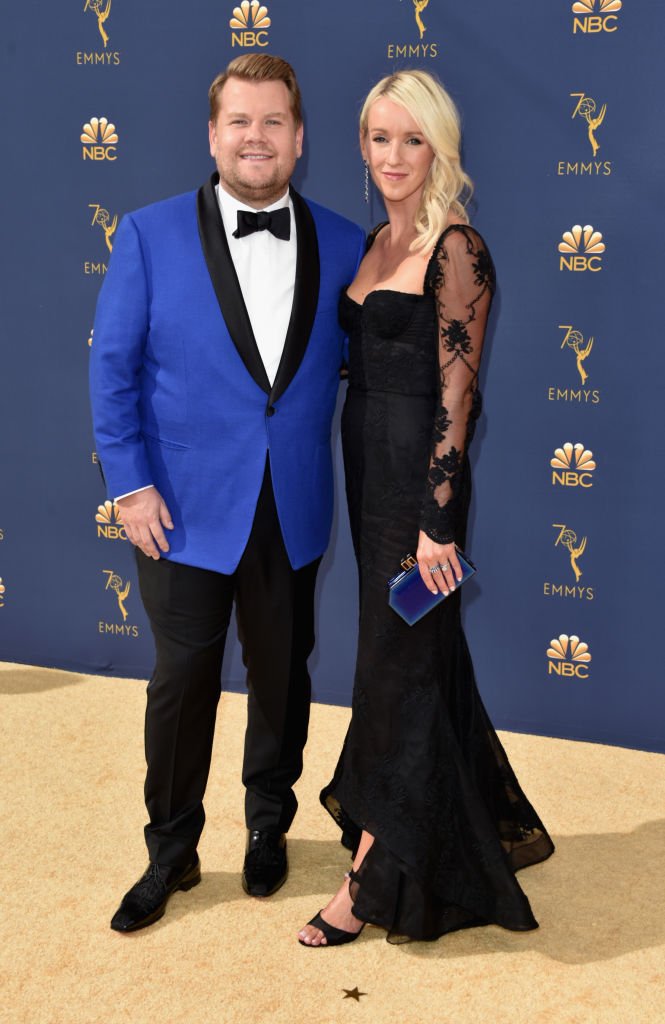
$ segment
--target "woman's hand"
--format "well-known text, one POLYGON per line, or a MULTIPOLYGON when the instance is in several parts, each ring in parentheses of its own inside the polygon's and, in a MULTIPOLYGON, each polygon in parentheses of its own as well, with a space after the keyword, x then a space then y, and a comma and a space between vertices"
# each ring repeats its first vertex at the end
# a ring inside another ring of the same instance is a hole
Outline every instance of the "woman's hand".
POLYGON ((440 591, 445 595, 455 590, 457 584, 462 578, 462 573, 454 543, 439 544, 434 541, 424 532, 420 530, 416 555, 421 576, 429 590, 435 594, 440 591))

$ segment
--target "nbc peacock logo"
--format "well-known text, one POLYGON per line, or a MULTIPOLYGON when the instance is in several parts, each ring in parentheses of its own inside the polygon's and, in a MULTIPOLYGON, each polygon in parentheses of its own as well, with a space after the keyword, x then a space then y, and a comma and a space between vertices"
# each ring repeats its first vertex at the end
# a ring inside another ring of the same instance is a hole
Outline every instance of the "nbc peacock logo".
POLYGON ((579 636, 562 633, 556 638, 552 639, 547 650, 548 666, 548 675, 555 675, 559 677, 585 679, 589 678, 589 666, 592 659, 588 644, 580 640, 579 636))
POLYGON ((581 272, 585 271, 598 272, 602 270, 602 256, 605 252, 606 248, 601 232, 596 230, 593 226, 588 224, 583 227, 577 223, 569 230, 563 232, 562 241, 557 245, 560 256, 559 265, 560 271, 566 270, 576 272, 581 272))
POLYGON ((592 474, 596 467, 592 452, 584 447, 581 442, 574 443, 566 442, 562 447, 556 448, 550 462, 552 469, 552 484, 561 486, 591 488, 593 484, 592 474))
POLYGON ((243 47, 266 47, 269 42, 268 29, 271 25, 271 20, 268 13, 268 8, 257 0, 242 0, 241 4, 233 9, 232 17, 229 22, 229 26, 232 30, 231 43, 232 47, 238 46, 243 47))
POLYGON ((2 577, 0 577, 0 608, 4 607, 4 601, 6 590, 2 577))
POLYGON ((113 161, 117 160, 117 144, 119 139, 115 125, 105 117, 92 117, 89 122, 84 123, 80 139, 82 146, 82 160, 100 161, 104 160, 113 161))
POLYGON ((615 32, 619 26, 618 14, 622 8, 622 0, 576 0, 572 5, 573 21, 573 34, 596 34, 604 32, 609 33, 615 32))
POLYGON ((99 505, 95 517, 95 521, 97 524, 97 537, 109 540, 127 540, 119 509, 116 503, 107 499, 103 504, 99 505))

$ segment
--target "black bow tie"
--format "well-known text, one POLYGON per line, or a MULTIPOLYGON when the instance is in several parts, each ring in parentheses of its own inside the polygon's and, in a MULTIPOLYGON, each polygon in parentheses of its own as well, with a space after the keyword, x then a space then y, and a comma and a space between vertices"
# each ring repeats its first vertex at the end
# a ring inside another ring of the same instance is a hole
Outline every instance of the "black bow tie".
POLYGON ((237 210, 237 229, 233 233, 234 237, 241 238, 258 231, 268 230, 276 237, 283 240, 290 240, 290 210, 286 207, 269 212, 254 212, 243 210, 237 210))

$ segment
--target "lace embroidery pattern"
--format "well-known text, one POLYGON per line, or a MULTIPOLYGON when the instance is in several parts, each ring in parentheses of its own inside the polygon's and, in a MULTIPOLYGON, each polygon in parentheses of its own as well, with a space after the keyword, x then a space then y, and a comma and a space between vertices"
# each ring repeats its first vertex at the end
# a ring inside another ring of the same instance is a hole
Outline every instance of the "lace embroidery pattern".
POLYGON ((439 403, 432 430, 430 463, 420 524, 425 533, 439 544, 455 541, 456 512, 455 495, 481 403, 477 386, 478 372, 488 314, 495 289, 495 272, 491 257, 480 235, 468 225, 451 225, 442 235, 436 245, 427 270, 425 287, 434 297, 437 311, 439 342, 439 403))

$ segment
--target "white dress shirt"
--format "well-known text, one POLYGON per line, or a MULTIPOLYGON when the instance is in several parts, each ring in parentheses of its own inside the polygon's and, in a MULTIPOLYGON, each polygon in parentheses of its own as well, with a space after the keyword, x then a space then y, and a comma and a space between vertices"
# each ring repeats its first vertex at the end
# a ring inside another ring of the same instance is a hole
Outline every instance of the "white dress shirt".
MULTIPOLYGON (((258 231, 239 239, 232 235, 237 227, 237 210, 259 211, 236 200, 218 184, 216 191, 225 233, 254 335, 270 384, 274 382, 283 351, 293 303, 297 254, 296 226, 292 202, 288 191, 276 202, 264 208, 264 213, 286 207, 290 210, 291 237, 286 241, 277 238, 267 230, 258 231)), ((149 488, 145 487, 116 496, 116 501, 149 488)))
POLYGON ((286 207, 290 210, 291 229, 289 241, 278 239, 267 230, 258 231, 239 239, 232 236, 237 227, 237 211, 261 212, 236 200, 218 184, 216 190, 226 236, 255 338, 270 384, 274 383, 283 350, 292 309, 295 281, 297 250, 296 229, 292 203, 288 191, 277 201, 263 209, 268 212, 286 207))

